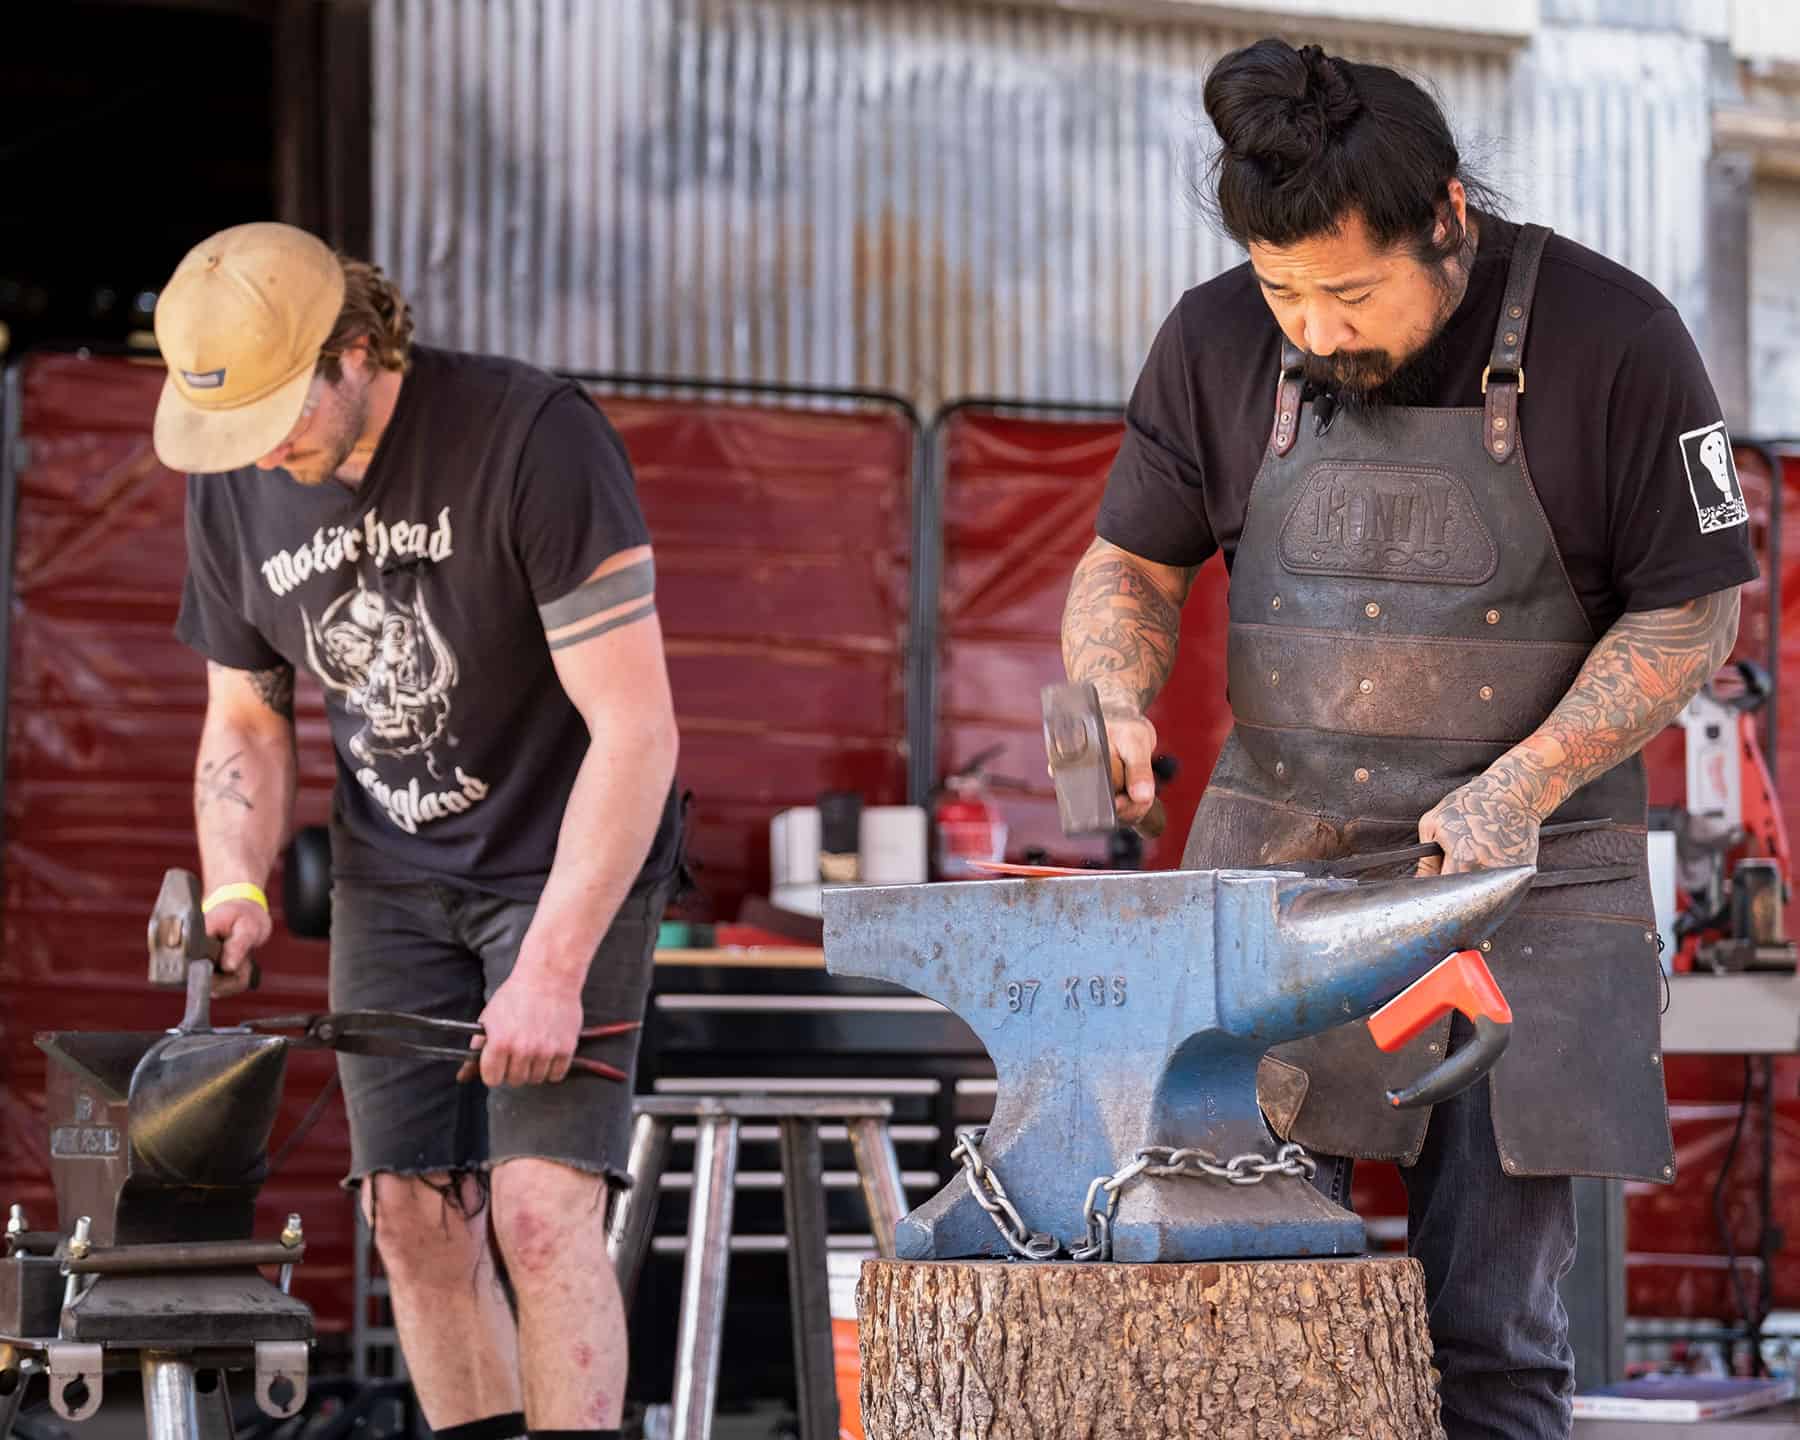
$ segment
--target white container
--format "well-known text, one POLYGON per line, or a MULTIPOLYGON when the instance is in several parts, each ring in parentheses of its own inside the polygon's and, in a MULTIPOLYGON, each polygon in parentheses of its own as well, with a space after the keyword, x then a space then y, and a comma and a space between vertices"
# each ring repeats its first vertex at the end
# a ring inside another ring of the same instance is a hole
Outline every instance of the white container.
MULTIPOLYGON (((875 806, 862 809, 859 824, 860 883, 888 885, 922 883, 928 878, 929 848, 929 822, 924 808, 915 806, 875 806)), ((797 807, 777 813, 770 821, 770 895, 778 905, 777 893, 787 887, 819 885, 820 816, 816 807, 797 807)), ((818 914, 817 902, 803 913, 818 914)))
POLYGON ((924 883, 928 876, 929 846, 929 823, 926 811, 919 806, 883 806, 864 809, 861 816, 859 839, 862 881, 867 884, 888 885, 924 883))
POLYGON ((817 885, 819 881, 820 814, 816 807, 797 807, 776 813, 770 823, 771 894, 780 887, 792 885, 817 885))

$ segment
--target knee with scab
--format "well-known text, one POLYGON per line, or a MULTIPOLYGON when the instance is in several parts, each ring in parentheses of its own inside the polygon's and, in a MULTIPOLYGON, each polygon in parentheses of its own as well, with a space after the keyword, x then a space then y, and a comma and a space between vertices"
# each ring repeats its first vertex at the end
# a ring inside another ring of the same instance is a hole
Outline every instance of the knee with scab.
POLYGON ((485 1228, 477 1223, 486 1209, 488 1197, 486 1172, 465 1170, 433 1175, 405 1175, 383 1172, 369 1176, 365 1182, 364 1212, 385 1267, 391 1271, 441 1266, 449 1253, 478 1252, 485 1244, 485 1228))
POLYGON ((604 1180, 561 1167, 516 1162, 503 1168, 494 1178, 492 1217, 495 1233, 508 1268, 516 1280, 527 1275, 547 1275, 568 1264, 571 1254, 588 1252, 594 1239, 591 1229, 604 1225, 604 1180), (600 1194, 600 1205, 594 1205, 590 1189, 600 1194))

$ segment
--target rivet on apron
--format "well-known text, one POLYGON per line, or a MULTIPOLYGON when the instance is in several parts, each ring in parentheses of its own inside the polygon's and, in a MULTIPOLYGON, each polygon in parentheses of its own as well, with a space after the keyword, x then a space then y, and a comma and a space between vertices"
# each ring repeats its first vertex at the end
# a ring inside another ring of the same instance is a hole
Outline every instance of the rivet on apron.
POLYGON ((1370 618, 1375 618, 1379 616, 1380 612, 1380 607, 1378 603, 1371 601, 1366 604, 1364 608, 1365 615, 1370 618))
POLYGON ((1494 428, 1498 431, 1504 431, 1508 426, 1508 422, 1505 416, 1496 416, 1493 421, 1494 428))
POLYGON ((1671 1166, 1665 1165, 1662 1169, 1662 1174, 1666 1177, 1672 1177, 1673 1173, 1673 1170, 1671 1166))
POLYGON ((1439 1052, 1440 1047, 1436 1042, 1428 1044, 1427 1049, 1428 1053, 1435 1054, 1439 1052))
POLYGON ((1503 453, 1505 449, 1505 442, 1502 440, 1496 440, 1492 448, 1498 453, 1503 453))
POLYGON ((1354 773, 1354 777, 1357 783, 1366 783, 1370 778, 1370 770, 1359 766, 1354 773))
POLYGON ((1478 692, 1482 701, 1491 701, 1494 693, 1493 687, 1488 685, 1482 685, 1478 692))
POLYGON ((1517 1170, 1517 1161, 1510 1157, 1508 1157, 1503 1160, 1504 1168, 1510 1172, 1517 1170))
POLYGON ((1482 941, 1479 948, 1484 953, 1491 953, 1492 945, 1491 939, 1482 941))
POLYGON ((1275 772, 1278 778, 1285 775, 1285 762, 1278 761, 1275 766, 1275 772))
POLYGON ((1282 597, 1278 594, 1272 598, 1271 604, 1271 608, 1275 610, 1280 610, 1282 603, 1282 597))
POLYGON ((1653 1053, 1651 1057, 1651 1062, 1653 1066, 1660 1066, 1660 1055, 1653 1053))
POLYGON ((1365 678, 1359 682, 1359 691, 1364 694, 1370 694, 1374 687, 1371 679, 1365 678))
POLYGON ((1491 625, 1499 623, 1500 617, 1500 612, 1496 609, 1489 609, 1486 613, 1485 617, 1486 623, 1491 625))
POLYGON ((1655 931, 1644 931, 1644 938, 1647 943, 1656 943, 1657 937, 1655 931))
POLYGON ((1280 416, 1281 421, 1284 426, 1292 422, 1292 412, 1283 410, 1280 416))
POLYGON ((1279 670, 1272 670, 1269 675, 1269 684, 1272 686, 1278 686, 1280 679, 1280 674, 1279 670))
POLYGON ((1521 306, 1514 305, 1509 308, 1509 316, 1516 319, 1522 317, 1523 311, 1521 306))
POLYGON ((1516 332, 1507 332, 1505 336, 1505 343, 1509 345, 1514 345, 1518 342, 1516 332))

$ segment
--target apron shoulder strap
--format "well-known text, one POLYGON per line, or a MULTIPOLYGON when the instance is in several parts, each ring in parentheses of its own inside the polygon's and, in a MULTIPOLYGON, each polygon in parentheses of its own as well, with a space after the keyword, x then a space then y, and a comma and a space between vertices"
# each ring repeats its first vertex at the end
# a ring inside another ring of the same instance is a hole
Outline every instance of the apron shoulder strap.
POLYGON ((1285 456, 1291 449, 1297 436, 1302 400, 1302 354, 1284 335, 1281 348, 1281 366, 1278 377, 1271 445, 1276 456, 1285 456))
POLYGON ((1506 286, 1489 361, 1481 379, 1484 402, 1484 447, 1490 459, 1502 465, 1510 462, 1518 443, 1518 400, 1526 388, 1522 357, 1542 252, 1551 231, 1542 225, 1527 224, 1520 227, 1509 266, 1506 286))

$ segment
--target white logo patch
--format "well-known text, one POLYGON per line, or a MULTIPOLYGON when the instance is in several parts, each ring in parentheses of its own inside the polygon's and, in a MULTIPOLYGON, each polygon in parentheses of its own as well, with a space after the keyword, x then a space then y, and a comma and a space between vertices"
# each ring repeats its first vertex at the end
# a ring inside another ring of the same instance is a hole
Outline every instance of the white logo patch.
POLYGON ((1684 433, 1679 440, 1701 533, 1709 533, 1747 523, 1748 514, 1724 420, 1684 433))

